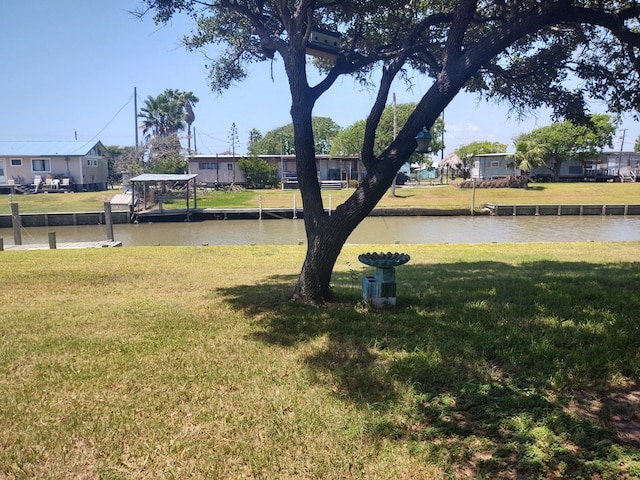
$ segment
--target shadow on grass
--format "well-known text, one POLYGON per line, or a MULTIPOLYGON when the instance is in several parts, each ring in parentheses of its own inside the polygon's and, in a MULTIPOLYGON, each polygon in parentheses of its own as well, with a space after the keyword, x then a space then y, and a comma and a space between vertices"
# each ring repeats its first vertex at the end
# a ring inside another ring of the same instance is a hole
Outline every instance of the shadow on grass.
MULTIPOLYGON (((640 475, 637 435, 623 439, 607 426, 607 420, 616 412, 607 411, 605 399, 615 381, 632 387, 640 371, 640 325, 636 319, 640 310, 640 270, 637 264, 600 264, 543 262, 515 266, 498 262, 459 263, 430 265, 404 265, 397 270, 398 306, 378 312, 359 303, 359 280, 351 273, 335 273, 333 287, 344 303, 318 308, 283 302, 285 290, 293 284, 295 277, 272 277, 266 284, 231 288, 220 292, 232 305, 258 317, 256 339, 269 344, 297 347, 318 339, 324 339, 306 358, 311 378, 330 387, 342 397, 376 412, 368 429, 372 436, 408 441, 419 456, 442 465, 456 475, 465 469, 480 477, 505 478, 541 478, 551 476, 621 478, 640 475)), ((638 415, 637 405, 620 414, 638 415)))
POLYGON ((397 189, 396 192, 390 196, 397 198, 401 198, 405 199, 406 198, 410 198, 415 196, 415 194, 411 194, 402 192, 399 193, 399 192, 397 189))

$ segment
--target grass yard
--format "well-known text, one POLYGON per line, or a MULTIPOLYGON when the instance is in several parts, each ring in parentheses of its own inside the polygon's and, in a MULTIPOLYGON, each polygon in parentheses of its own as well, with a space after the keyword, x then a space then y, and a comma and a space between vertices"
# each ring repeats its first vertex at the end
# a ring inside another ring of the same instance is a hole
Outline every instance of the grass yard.
MULTIPOLYGON (((540 183, 531 185, 529 189, 476 189, 475 206, 480 210, 485 203, 507 204, 640 204, 640 183, 540 183)), ((448 185, 396 189, 396 196, 385 195, 377 205, 381 207, 424 207, 440 209, 470 209, 472 201, 472 189, 463 189, 448 185)), ((197 198, 199 208, 258 208, 261 199, 264 208, 292 208, 295 196, 297 209, 303 207, 299 191, 274 189, 272 190, 247 190, 236 192, 215 191, 199 192, 197 198)), ((20 195, 13 196, 12 201, 18 203, 21 213, 70 212, 103 211, 105 201, 109 201, 119 190, 112 191, 56 194, 20 195)), ((323 190, 323 197, 326 208, 334 208, 352 194, 354 190, 323 190)), ((0 214, 10 214, 9 195, 0 195, 0 214)), ((165 203, 164 208, 185 208, 184 199, 165 203)))
POLYGON ((389 246, 345 246, 336 266, 333 285, 342 302, 322 307, 303 306, 286 301, 306 253, 303 246, 181 247, 128 247, 119 249, 0 252, 0 479, 196 478, 533 479, 562 478, 623 479, 640 478, 639 385, 640 242, 604 243, 401 246, 413 259, 397 269, 398 307, 384 311, 371 310, 359 302, 360 276, 372 270, 356 261, 360 252, 389 250, 389 246))

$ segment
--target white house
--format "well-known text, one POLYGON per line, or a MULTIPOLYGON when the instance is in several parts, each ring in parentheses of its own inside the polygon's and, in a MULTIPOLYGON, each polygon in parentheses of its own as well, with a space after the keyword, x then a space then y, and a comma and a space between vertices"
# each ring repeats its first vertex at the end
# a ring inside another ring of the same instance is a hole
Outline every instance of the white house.
POLYGON ((39 183, 43 186, 48 184, 57 186, 64 185, 68 190, 79 191, 97 191, 106 189, 108 182, 108 151, 101 142, 84 142, 80 141, 66 142, 36 141, 0 141, 0 187, 12 186, 19 190, 31 188, 39 183))

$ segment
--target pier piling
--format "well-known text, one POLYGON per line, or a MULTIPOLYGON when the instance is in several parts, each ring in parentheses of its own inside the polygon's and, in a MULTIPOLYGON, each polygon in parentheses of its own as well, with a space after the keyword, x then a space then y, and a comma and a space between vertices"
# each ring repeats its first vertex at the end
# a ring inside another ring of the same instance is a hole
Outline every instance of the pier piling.
POLYGON ((11 203, 11 210, 12 222, 14 238, 14 245, 22 245, 21 229, 22 225, 21 224, 21 220, 19 212, 19 205, 16 203, 11 203))

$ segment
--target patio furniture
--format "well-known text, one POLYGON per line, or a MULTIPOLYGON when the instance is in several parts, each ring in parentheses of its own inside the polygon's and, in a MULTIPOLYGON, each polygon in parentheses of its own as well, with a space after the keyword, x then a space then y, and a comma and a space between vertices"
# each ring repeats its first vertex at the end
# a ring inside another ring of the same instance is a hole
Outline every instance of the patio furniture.
POLYGON ((37 193, 40 186, 42 182, 41 176, 39 175, 35 175, 34 177, 34 181, 32 185, 32 191, 33 193, 37 193))

